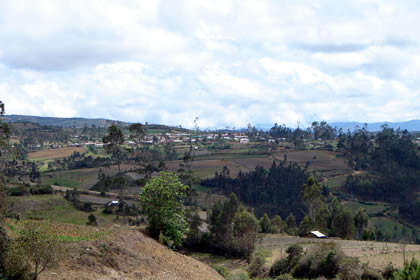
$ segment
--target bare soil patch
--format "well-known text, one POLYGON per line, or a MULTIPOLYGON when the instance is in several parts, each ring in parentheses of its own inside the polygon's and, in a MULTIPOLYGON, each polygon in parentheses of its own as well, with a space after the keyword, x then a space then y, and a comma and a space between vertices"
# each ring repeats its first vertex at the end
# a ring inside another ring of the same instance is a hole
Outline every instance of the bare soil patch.
MULTIPOLYGON (((184 255, 174 252, 157 242, 145 236, 135 228, 115 226, 106 229, 96 228, 92 228, 91 231, 107 232, 100 238, 94 240, 73 242, 68 243, 69 253, 67 257, 61 261, 58 267, 49 270, 40 275, 40 280, 75 279, 127 279, 164 280, 204 279, 209 280, 222 280, 223 278, 215 271, 205 264, 184 255)), ((72 226, 65 231, 77 232, 79 228, 85 230, 90 228, 83 226, 72 226)))

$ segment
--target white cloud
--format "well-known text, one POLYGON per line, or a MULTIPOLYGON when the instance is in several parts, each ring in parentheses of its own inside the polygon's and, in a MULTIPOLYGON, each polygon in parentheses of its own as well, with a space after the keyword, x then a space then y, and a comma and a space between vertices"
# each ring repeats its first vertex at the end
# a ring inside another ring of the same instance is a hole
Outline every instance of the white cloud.
POLYGON ((5 102, 8 113, 59 116, 105 117, 130 121, 157 122, 190 126, 196 116, 200 117, 200 127, 244 126, 248 123, 284 123, 294 126, 299 122, 308 124, 315 119, 373 121, 420 118, 418 107, 414 101, 420 98, 418 77, 420 57, 418 27, 420 10, 414 0, 401 2, 372 0, 359 0, 338 4, 332 1, 304 1, 242 0, 192 1, 188 0, 114 1, 35 1, 6 0, 0 2, 0 70, 0 99, 5 102))

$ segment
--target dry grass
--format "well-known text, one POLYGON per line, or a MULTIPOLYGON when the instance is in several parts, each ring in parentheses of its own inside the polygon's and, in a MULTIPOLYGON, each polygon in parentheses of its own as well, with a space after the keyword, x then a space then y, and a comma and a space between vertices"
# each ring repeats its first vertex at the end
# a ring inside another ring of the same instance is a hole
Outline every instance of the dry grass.
MULTIPOLYGON (((391 262, 397 267, 401 268, 403 264, 402 258, 403 245, 396 243, 391 243, 367 241, 347 240, 325 239, 303 238, 285 235, 286 234, 265 234, 259 247, 268 253, 267 262, 270 263, 277 259, 285 256, 286 249, 291 245, 297 243, 302 245, 306 249, 323 242, 333 242, 339 245, 347 256, 358 257, 362 263, 369 263, 369 267, 380 270, 382 270, 391 262)), ((409 260, 413 257, 420 259, 420 245, 405 245, 406 255, 406 259, 409 260)))
POLYGON ((61 261, 59 266, 49 270, 40 275, 40 280, 75 279, 141 279, 156 280, 160 279, 165 280, 198 279, 219 280, 223 279, 220 275, 207 265, 188 257, 172 251, 159 243, 143 235, 137 228, 133 228, 122 226, 115 226, 108 228, 91 228, 83 226, 66 225, 64 231, 76 234, 79 230, 82 232, 80 236, 95 236, 95 232, 105 232, 100 237, 82 241, 72 242, 68 244, 69 248, 67 257, 61 261))

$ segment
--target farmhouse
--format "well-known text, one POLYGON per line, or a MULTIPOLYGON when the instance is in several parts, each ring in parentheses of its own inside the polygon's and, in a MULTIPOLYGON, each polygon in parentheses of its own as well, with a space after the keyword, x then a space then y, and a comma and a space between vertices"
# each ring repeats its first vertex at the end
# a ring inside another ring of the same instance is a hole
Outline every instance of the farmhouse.
POLYGON ((111 201, 107 203, 106 202, 107 206, 118 206, 119 205, 119 201, 111 201))
POLYGON ((304 236, 307 238, 327 238, 325 237, 327 236, 322 233, 318 231, 311 231, 304 236))
POLYGON ((245 138, 241 138, 243 139, 240 139, 240 143, 243 144, 248 144, 249 143, 249 139, 245 138))

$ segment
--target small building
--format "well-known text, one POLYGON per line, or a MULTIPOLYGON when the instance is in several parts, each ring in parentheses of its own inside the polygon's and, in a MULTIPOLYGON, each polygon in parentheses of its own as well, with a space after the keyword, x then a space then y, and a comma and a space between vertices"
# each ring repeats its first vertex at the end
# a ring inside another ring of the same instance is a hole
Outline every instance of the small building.
POLYGON ((249 143, 249 139, 245 138, 241 138, 243 139, 240 139, 240 143, 243 144, 248 144, 249 143))
POLYGON ((311 231, 304 236, 307 238, 327 238, 326 235, 325 235, 322 233, 318 231, 311 231))
POLYGON ((119 205, 119 201, 111 201, 105 204, 109 207, 112 206, 118 206, 119 205))

